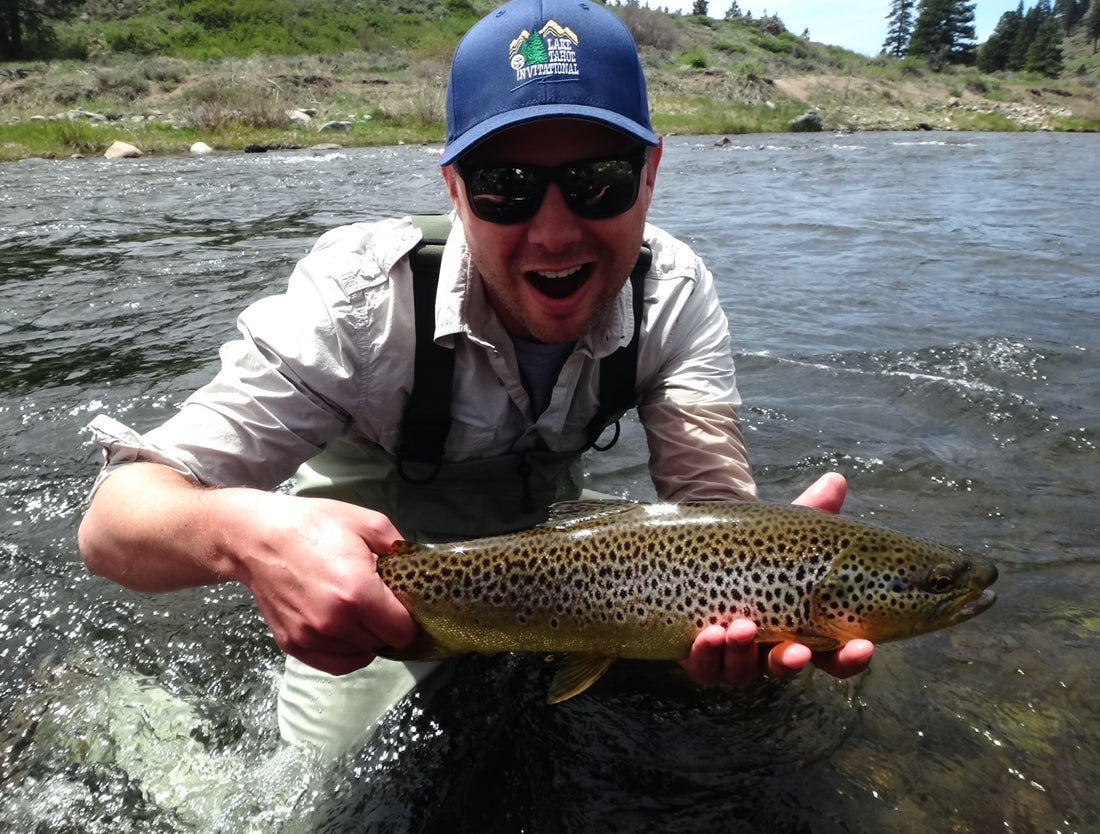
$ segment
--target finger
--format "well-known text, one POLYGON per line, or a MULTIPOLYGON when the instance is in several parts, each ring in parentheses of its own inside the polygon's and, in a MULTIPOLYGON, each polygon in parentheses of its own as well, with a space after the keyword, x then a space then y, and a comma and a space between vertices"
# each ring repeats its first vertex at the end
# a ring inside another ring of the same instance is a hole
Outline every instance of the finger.
POLYGON ((791 503, 811 507, 834 514, 839 513, 847 493, 847 482, 842 474, 834 472, 829 472, 822 476, 809 487, 797 498, 791 503))
POLYGON ((351 531, 358 535, 374 554, 391 553, 393 543, 403 537, 388 517, 381 513, 362 507, 338 501, 314 498, 308 499, 324 505, 333 518, 338 518, 351 531))
POLYGON ((305 650, 295 650, 288 653, 304 663, 325 673, 336 676, 346 675, 365 667, 375 659, 375 655, 361 652, 352 654, 333 653, 305 650))
POLYGON ((418 626, 402 603, 381 580, 369 583, 364 592, 361 621, 363 628, 380 641, 382 645, 403 648, 412 641, 418 630, 418 626))
POLYGON ((292 654, 304 652, 348 656, 363 655, 373 655, 390 645, 372 632, 350 619, 338 628, 329 627, 321 629, 302 623, 292 625, 292 630, 273 632, 281 648, 288 653, 292 654))
POLYGON ((693 643, 688 657, 680 662, 682 667, 695 682, 704 686, 713 686, 722 679, 722 653, 726 638, 726 630, 720 626, 713 625, 707 627, 697 635, 693 643))
POLYGON ((756 681, 760 674, 759 661, 759 648, 756 641, 757 627, 752 621, 745 619, 737 619, 732 622, 726 631, 724 643, 722 683, 738 688, 744 688, 756 681))
POLYGON ((830 652, 821 652, 814 655, 813 662, 817 667, 838 678, 846 678, 859 674, 868 668, 874 652, 874 645, 869 641, 862 639, 854 639, 838 649, 830 652))
POLYGON ((776 678, 789 678, 801 671, 812 659, 813 654, 809 648, 799 643, 788 641, 776 645, 768 652, 766 660, 766 670, 769 675, 776 678))

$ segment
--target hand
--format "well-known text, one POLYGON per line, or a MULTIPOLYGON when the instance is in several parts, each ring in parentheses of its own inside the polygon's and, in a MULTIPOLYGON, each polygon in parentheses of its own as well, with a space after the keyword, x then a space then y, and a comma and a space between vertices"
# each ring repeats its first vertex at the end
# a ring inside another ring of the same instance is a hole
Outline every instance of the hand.
POLYGON ((77 532, 81 555, 92 572, 144 593, 159 592, 235 580, 248 585, 280 648, 306 663, 331 674, 343 674, 367 665, 382 646, 405 647, 417 631, 413 619, 376 573, 377 554, 388 552, 399 534, 387 517, 376 512, 337 501, 292 496, 246 488, 205 489, 161 464, 139 462, 118 469, 100 485, 77 532))
POLYGON ((394 540, 402 538, 387 517, 376 512, 337 501, 263 493, 249 496, 254 506, 249 530, 261 532, 250 547, 237 554, 235 577, 248 586, 278 645, 287 653, 320 670, 338 676, 370 664, 378 650, 386 646, 402 647, 412 640, 417 628, 406 609, 380 579, 376 571, 377 554, 388 552, 394 540))
MULTIPOLYGON (((767 648, 756 643, 757 626, 750 619, 736 619, 726 628, 715 625, 703 629, 696 638, 689 655, 681 664, 693 680, 702 685, 722 684, 742 688, 752 684, 762 673, 778 679, 791 677, 811 662, 835 677, 846 678, 864 671, 870 663, 874 648, 869 640, 856 639, 833 651, 815 653, 802 644, 788 641, 767 648)), ((847 493, 846 479, 838 473, 827 473, 802 493, 793 503, 832 513, 839 512, 847 493)))

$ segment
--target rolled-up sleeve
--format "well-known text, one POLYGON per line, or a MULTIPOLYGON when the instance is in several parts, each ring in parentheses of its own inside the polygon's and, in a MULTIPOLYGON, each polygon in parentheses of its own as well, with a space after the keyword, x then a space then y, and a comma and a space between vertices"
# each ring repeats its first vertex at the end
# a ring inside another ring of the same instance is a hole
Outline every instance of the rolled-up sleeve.
POLYGON ((756 500, 757 492, 746 450, 736 406, 732 404, 688 405, 666 402, 640 407, 640 415, 644 425, 650 450, 650 472, 659 498, 666 501, 741 500, 756 500))
POLYGON ((104 464, 91 490, 92 496, 105 478, 122 466, 138 462, 150 462, 165 466, 197 483, 193 474, 185 463, 170 450, 160 448, 151 440, 132 428, 105 414, 100 414, 95 417, 88 426, 93 442, 103 450, 104 464))
POLYGON ((645 429, 650 453, 650 472, 659 497, 664 501, 754 499, 757 495, 738 414, 741 402, 736 383, 728 326, 710 271, 688 247, 660 232, 654 238, 656 279, 647 289, 646 334, 639 360, 639 381, 642 387, 639 415, 645 429))
POLYGON ((322 237, 312 251, 296 265, 285 292, 256 301, 237 318, 241 338, 225 344, 221 350, 221 368, 213 380, 188 397, 173 417, 143 434, 101 414, 90 426, 94 441, 105 451, 105 465, 95 485, 127 462, 148 461, 164 464, 202 485, 273 488, 292 475, 300 463, 316 455, 331 440, 345 432, 356 411, 361 411, 364 351, 363 333, 371 331, 372 318, 389 316, 388 272, 417 238, 406 223, 381 263, 367 245, 381 224, 343 227, 322 237))

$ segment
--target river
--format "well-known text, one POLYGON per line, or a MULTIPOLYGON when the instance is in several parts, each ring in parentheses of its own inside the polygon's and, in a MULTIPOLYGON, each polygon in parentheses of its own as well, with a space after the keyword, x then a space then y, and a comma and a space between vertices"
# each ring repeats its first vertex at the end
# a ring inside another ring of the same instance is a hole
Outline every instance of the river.
MULTIPOLYGON (((470 658, 390 713, 373 742, 332 767, 279 744, 273 709, 281 658, 245 590, 230 585, 156 597, 131 593, 85 573, 73 538, 99 460, 83 427, 100 412, 145 429, 160 421, 214 370, 218 344, 233 336, 236 311, 283 286, 293 263, 324 230, 340 223, 447 207, 433 148, 411 147, 126 160, 26 160, 0 170, 0 832, 549 832, 1092 832, 1100 830, 1100 422, 1100 254, 1097 138, 1071 134, 882 133, 668 138, 651 219, 693 245, 714 271, 730 319, 750 450, 765 500, 787 501, 826 469, 843 471, 851 485, 845 513, 979 552, 1001 567, 996 606, 957 628, 880 647, 869 672, 845 683, 811 671, 788 683, 764 682, 746 691, 696 690, 670 664, 622 663, 586 695, 552 708, 543 703, 547 672, 525 658, 470 658)), ((651 498, 640 428, 629 422, 617 447, 588 461, 592 487, 641 499, 651 498)))

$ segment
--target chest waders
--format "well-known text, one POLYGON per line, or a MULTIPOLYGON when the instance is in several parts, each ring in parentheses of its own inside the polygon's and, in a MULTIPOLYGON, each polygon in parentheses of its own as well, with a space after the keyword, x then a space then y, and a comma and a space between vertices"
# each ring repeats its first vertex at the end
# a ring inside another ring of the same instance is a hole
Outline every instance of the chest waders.
MULTIPOLYGON (((410 255, 414 284, 415 355, 413 388, 404 415, 398 454, 338 441, 299 468, 293 494, 340 499, 385 513, 406 538, 429 541, 485 536, 528 527, 545 520, 550 503, 580 496, 582 485, 581 455, 588 449, 607 450, 619 439, 619 424, 612 418, 635 405, 634 388, 645 279, 652 254, 644 245, 630 277, 633 293, 634 332, 630 343, 600 361, 599 407, 587 426, 587 445, 575 451, 522 451, 469 462, 445 462, 442 455, 451 424, 454 352, 434 342, 434 307, 442 254, 451 223, 445 215, 413 216, 424 237, 410 255), (614 432, 608 443, 599 446, 600 435, 614 421, 614 432)), ((333 758, 366 741, 381 717, 441 664, 376 660, 362 670, 340 677, 330 676, 289 657, 278 698, 278 720, 282 739, 293 744, 308 744, 333 758)))

